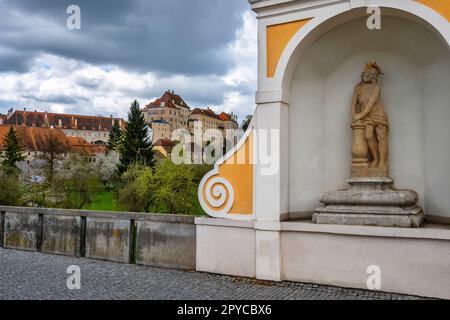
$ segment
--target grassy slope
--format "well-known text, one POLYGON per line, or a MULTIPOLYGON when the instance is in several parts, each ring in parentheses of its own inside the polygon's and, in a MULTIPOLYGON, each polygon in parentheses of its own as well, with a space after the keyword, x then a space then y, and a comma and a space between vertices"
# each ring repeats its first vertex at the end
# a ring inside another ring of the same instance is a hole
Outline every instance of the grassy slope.
POLYGON ((102 191, 95 195, 94 200, 91 204, 83 208, 84 209, 88 210, 107 211, 119 211, 116 207, 114 198, 113 197, 113 193, 109 191, 102 191))

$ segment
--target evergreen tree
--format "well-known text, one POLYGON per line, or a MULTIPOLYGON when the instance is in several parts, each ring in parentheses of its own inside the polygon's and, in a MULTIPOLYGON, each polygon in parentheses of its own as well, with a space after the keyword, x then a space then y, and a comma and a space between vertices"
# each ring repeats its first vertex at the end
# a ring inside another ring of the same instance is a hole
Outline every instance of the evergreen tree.
POLYGON ((113 127, 111 129, 109 133, 109 139, 107 145, 109 151, 113 151, 113 150, 117 151, 119 148, 122 135, 122 132, 120 127, 116 122, 113 127))
POLYGON ((25 158, 22 154, 24 150, 21 139, 17 134, 16 130, 11 126, 8 132, 3 141, 4 148, 3 155, 4 159, 2 163, 5 167, 17 168, 16 163, 25 160, 25 158))
POLYGON ((138 163, 139 164, 153 166, 153 154, 151 142, 148 135, 148 127, 144 118, 144 116, 140 109, 138 102, 135 100, 132 104, 128 116, 128 120, 125 125, 119 150, 120 154, 120 162, 118 165, 118 172, 121 174, 127 170, 130 165, 138 163))

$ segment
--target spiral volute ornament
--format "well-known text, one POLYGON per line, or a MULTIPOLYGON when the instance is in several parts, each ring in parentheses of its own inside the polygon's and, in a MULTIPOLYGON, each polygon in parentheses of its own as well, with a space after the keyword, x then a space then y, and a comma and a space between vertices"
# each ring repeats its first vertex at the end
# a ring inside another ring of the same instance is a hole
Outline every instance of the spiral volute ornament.
POLYGON ((209 206, 218 214, 225 214, 229 212, 234 202, 234 191, 232 186, 229 181, 221 177, 216 176, 209 179, 205 187, 205 193, 206 199, 205 203, 209 206), (214 210, 219 208, 221 210, 214 210))

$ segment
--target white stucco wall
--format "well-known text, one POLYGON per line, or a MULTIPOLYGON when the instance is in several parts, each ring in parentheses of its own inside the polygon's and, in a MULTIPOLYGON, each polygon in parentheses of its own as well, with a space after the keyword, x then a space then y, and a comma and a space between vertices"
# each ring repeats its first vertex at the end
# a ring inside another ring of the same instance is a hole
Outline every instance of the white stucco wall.
POLYGON ((419 192, 420 204, 424 206, 427 214, 450 217, 450 102, 450 86, 448 82, 450 67, 450 54, 445 44, 429 29, 412 21, 403 18, 383 16, 381 30, 371 31, 365 27, 365 19, 357 19, 344 24, 323 35, 308 50, 298 64, 291 86, 291 104, 289 108, 289 212, 310 211, 319 205, 318 197, 321 192, 346 187, 351 157, 350 105, 354 86, 359 82, 362 69, 366 60, 376 60, 386 72, 381 81, 382 99, 391 122, 390 141, 391 161, 391 174, 398 188, 414 189, 419 192))
POLYGON ((448 238, 449 230, 439 230, 389 228, 350 226, 316 226, 304 223, 285 223, 285 231, 281 233, 281 252, 283 259, 281 278, 285 280, 325 284, 337 286, 367 289, 367 281, 369 277, 367 270, 369 266, 376 266, 380 268, 381 291, 394 292, 449 299, 450 293, 448 284, 450 280, 450 270, 448 266, 450 262, 450 242, 448 238))
POLYGON ((428 66, 424 74, 423 101, 423 108, 424 134, 425 144, 424 148, 425 154, 425 172, 426 212, 430 215, 450 218, 450 80, 449 82, 450 68, 449 58, 448 55, 428 66))

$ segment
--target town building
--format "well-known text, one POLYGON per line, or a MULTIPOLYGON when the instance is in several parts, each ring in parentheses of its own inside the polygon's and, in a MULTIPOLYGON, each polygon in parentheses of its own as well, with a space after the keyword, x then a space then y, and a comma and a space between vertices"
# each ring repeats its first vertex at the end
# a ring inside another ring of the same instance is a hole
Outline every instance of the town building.
POLYGON ((220 114, 216 114, 212 109, 208 108, 204 109, 196 108, 191 113, 189 121, 189 130, 192 135, 196 134, 196 130, 201 130, 203 139, 203 146, 208 143, 220 140, 225 141, 225 139, 230 141, 234 145, 237 141, 237 137, 240 135, 236 131, 238 127, 237 119, 235 115, 223 112, 220 114))
POLYGON ((153 143, 162 139, 171 139, 171 133, 170 124, 165 120, 155 120, 151 122, 152 136, 152 141, 153 143))
MULTIPOLYGON (((23 150, 24 161, 17 164, 24 174, 31 176, 40 174, 40 170, 43 165, 43 157, 47 149, 47 143, 51 136, 57 140, 63 152, 57 156, 63 161, 71 153, 79 153, 88 157, 90 162, 96 162, 97 155, 106 153, 106 146, 88 142, 85 138, 79 137, 67 136, 62 129, 42 127, 33 127, 4 125, 0 125, 0 151, 4 149, 4 139, 11 127, 15 129, 23 144, 23 150)), ((0 163, 2 160, 2 156, 0 152, 0 163)))
POLYGON ((173 139, 172 133, 176 130, 183 129, 189 134, 194 135, 196 124, 201 124, 201 130, 203 137, 203 143, 207 143, 226 136, 225 130, 238 128, 237 118, 235 115, 226 113, 216 114, 212 109, 208 108, 204 109, 198 108, 191 109, 183 99, 182 97, 174 93, 174 91, 168 90, 159 98, 145 106, 142 111, 143 111, 145 118, 153 132, 152 142, 154 143, 161 139, 173 139))
POLYGON ((114 125, 118 125, 124 128, 125 121, 120 118, 97 116, 92 116, 69 114, 64 114, 44 112, 21 110, 16 110, 10 109, 7 114, 0 116, 0 124, 29 127, 50 128, 60 129, 66 136, 83 138, 90 143, 99 144, 105 144, 109 138, 109 132, 114 125))
MULTIPOLYGON (((143 108, 145 118, 152 128, 153 123, 159 121, 164 121, 168 123, 170 131, 178 129, 188 129, 188 123, 190 112, 190 108, 180 96, 169 90, 164 93, 161 97, 150 103, 143 108)), ((153 141, 157 141, 154 138, 153 141)))
POLYGON ((169 157, 172 150, 175 145, 175 141, 174 143, 171 139, 166 139, 162 138, 157 140, 153 143, 153 150, 154 156, 156 160, 161 160, 169 157))

